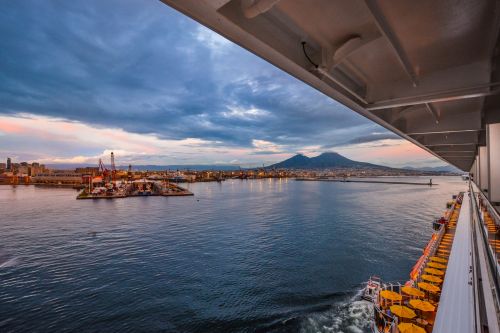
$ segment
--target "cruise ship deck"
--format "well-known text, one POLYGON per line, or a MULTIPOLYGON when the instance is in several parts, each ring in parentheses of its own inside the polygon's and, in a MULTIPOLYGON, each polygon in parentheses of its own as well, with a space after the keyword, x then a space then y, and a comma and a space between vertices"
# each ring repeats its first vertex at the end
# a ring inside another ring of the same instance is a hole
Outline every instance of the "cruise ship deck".
POLYGON ((496 240, 494 234, 495 219, 491 217, 490 208, 484 204, 480 193, 474 192, 472 184, 468 192, 459 194, 441 220, 435 223, 435 230, 428 244, 410 273, 410 279, 402 284, 398 283, 381 282, 373 294, 374 312, 373 332, 405 332, 409 328, 411 332, 499 332, 498 313, 498 298, 496 286, 498 281, 497 267, 492 266, 489 259, 494 258, 498 263, 498 257, 495 251, 496 240))
MULTIPOLYGON (((498 269, 497 226, 499 221, 495 209, 485 200, 484 196, 473 183, 465 194, 456 225, 456 230, 451 224, 448 233, 452 242, 433 332, 447 333, 458 332, 499 332, 498 307, 498 269)), ((444 246, 437 251, 437 256, 446 256, 448 251, 444 246)))

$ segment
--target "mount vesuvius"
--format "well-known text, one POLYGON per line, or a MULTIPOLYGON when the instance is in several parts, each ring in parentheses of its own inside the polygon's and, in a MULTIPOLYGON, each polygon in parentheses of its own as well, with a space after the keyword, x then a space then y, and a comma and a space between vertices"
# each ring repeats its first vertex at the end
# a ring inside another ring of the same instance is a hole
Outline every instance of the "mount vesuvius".
POLYGON ((334 152, 327 152, 311 158, 301 154, 298 154, 286 160, 269 166, 266 168, 287 169, 316 169, 339 168, 366 168, 387 169, 391 169, 391 168, 374 164, 362 162, 354 161, 334 152))

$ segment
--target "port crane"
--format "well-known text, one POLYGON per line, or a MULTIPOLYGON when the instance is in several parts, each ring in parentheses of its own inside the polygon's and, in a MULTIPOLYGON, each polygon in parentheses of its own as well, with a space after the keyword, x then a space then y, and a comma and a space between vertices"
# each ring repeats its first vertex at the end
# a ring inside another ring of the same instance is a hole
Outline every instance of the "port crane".
POLYGON ((99 169, 99 172, 102 174, 104 182, 108 183, 113 182, 114 184, 116 180, 116 176, 117 172, 115 164, 114 154, 115 153, 111 152, 111 169, 107 169, 100 157, 98 165, 99 169))
POLYGON ((105 166, 100 157, 98 165, 99 169, 99 171, 102 175, 104 183, 105 182, 107 182, 109 178, 110 172, 105 166))

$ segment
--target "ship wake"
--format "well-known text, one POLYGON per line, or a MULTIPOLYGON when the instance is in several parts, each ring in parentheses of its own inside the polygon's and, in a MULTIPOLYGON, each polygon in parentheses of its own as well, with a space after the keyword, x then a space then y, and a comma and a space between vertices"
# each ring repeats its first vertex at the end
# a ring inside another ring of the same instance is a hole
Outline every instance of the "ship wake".
POLYGON ((0 268, 4 268, 16 266, 18 264, 18 260, 16 258, 12 258, 2 257, 0 255, 0 268))
POLYGON ((354 296, 346 299, 340 300, 333 304, 330 309, 321 312, 309 314, 301 323, 299 332, 304 333, 332 332, 339 333, 355 333, 370 332, 370 326, 373 316, 373 309, 371 303, 360 299, 361 290, 354 296))

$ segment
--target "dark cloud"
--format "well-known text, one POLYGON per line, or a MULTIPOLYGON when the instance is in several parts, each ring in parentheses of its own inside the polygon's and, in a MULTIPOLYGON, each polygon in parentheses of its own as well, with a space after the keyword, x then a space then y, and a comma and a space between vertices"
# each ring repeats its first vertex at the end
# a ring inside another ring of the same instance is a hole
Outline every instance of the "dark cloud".
POLYGON ((283 154, 283 152, 279 151, 280 152, 274 151, 269 151, 263 150, 265 151, 259 151, 251 152, 250 155, 274 155, 283 154))
POLYGON ((230 146, 251 146, 253 139, 265 140, 288 146, 291 152, 307 145, 333 145, 338 142, 350 142, 347 137, 358 136, 357 140, 369 140, 363 133, 377 131, 381 128, 272 66, 259 58, 222 38, 158 1, 126 1, 122 0, 60 1, 25 0, 4 2, 0 14, 0 114, 29 113, 63 118, 92 124, 96 126, 121 128, 134 133, 154 133, 163 138, 173 139, 196 138, 217 141, 230 146))
MULTIPOLYGON (((402 138, 397 135, 393 133, 371 133, 373 134, 364 135, 356 137, 347 141, 342 142, 335 144, 329 145, 325 145, 322 147, 327 148, 331 148, 348 145, 352 145, 366 143, 374 142, 378 141, 391 139, 394 140, 401 139, 402 141, 402 138)), ((382 145, 380 146, 384 146, 386 145, 382 145)))

